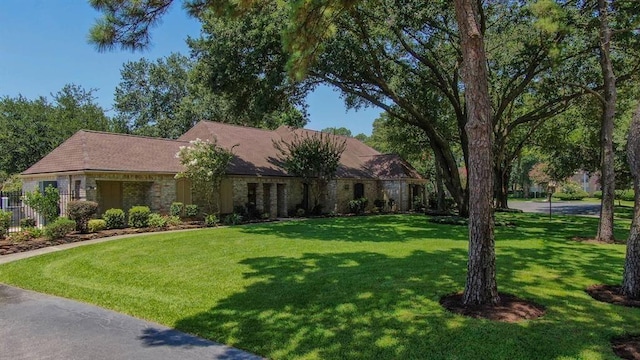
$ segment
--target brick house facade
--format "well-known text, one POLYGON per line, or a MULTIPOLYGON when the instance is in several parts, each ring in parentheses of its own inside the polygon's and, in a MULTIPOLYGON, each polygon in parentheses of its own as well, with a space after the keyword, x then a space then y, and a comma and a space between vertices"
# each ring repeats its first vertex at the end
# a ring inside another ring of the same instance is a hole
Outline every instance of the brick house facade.
MULTIPOLYGON (((289 175, 279 164, 273 141, 290 139, 294 134, 309 135, 313 131, 283 127, 274 131, 203 121, 176 140, 163 139, 90 131, 79 131, 37 163, 22 173, 24 191, 34 191, 44 182, 55 184, 62 192, 73 194, 75 199, 97 201, 101 213, 110 208, 121 208, 125 211, 135 205, 148 205, 153 212, 168 213, 171 203, 178 201, 186 204, 203 202, 191 188, 188 180, 174 178, 183 169, 175 155, 181 146, 189 146, 189 141, 197 139, 215 139, 220 146, 233 149, 234 157, 221 184, 215 203, 219 204, 219 213, 232 213, 237 207, 252 204, 260 213, 267 213, 269 217, 285 217, 308 200, 308 188, 300 178, 289 175)), ((418 196, 424 201, 424 179, 407 163, 396 155, 381 154, 356 139, 339 137, 347 143, 335 179, 329 182, 324 195, 323 212, 347 213, 349 201, 357 197, 367 197, 371 209, 374 200, 395 200, 395 211, 411 210, 413 197, 418 196)))

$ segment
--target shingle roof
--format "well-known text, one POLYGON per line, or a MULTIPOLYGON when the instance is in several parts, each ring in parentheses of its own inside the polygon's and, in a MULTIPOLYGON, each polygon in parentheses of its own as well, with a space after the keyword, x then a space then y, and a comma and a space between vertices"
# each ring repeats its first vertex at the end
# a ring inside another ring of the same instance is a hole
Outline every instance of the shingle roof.
POLYGON ((182 167, 179 161, 175 156, 180 146, 189 144, 180 141, 92 131, 80 130, 38 162, 22 173, 24 175, 72 171, 112 171, 135 172, 174 173, 181 171, 182 167))
POLYGON ((285 170, 278 166, 277 157, 277 152, 273 145, 273 141, 280 138, 274 131, 206 121, 201 121, 191 129, 181 136, 178 140, 187 141, 198 139, 213 141, 215 138, 218 145, 228 149, 234 148, 232 151, 235 156, 228 170, 229 174, 244 175, 283 176, 288 176, 285 170))
MULTIPOLYGON (((228 170, 228 174, 239 175, 280 176, 291 176, 279 165, 278 154, 272 143, 280 140, 289 141, 295 136, 308 136, 317 132, 310 130, 281 127, 273 131, 206 121, 201 121, 177 140, 163 139, 90 131, 80 131, 22 174, 25 175, 56 172, 97 170, 110 171, 177 173, 183 169, 175 155, 181 146, 188 145, 188 141, 199 139, 212 141, 214 137, 219 145, 228 149, 233 148, 234 158, 228 170)), ((410 178, 421 178, 417 171, 397 155, 384 155, 354 138, 338 136, 339 140, 345 140, 346 144, 336 176, 340 178, 380 178, 387 179, 410 178)))

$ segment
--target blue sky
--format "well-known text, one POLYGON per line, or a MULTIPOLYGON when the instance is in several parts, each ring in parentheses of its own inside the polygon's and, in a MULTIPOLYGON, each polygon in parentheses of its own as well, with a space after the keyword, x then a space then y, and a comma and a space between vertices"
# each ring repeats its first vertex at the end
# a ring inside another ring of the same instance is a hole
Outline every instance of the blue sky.
MULTIPOLYGON (((72 83, 97 90, 94 94, 102 107, 109 110, 112 106, 114 90, 120 80, 120 70, 124 62, 138 60, 142 57, 153 60, 166 56, 173 52, 188 54, 189 50, 184 40, 189 36, 195 37, 199 35, 200 27, 197 21, 188 17, 177 0, 169 14, 163 19, 163 23, 152 30, 152 47, 146 51, 133 53, 118 50, 100 54, 87 40, 88 30, 100 15, 83 0, 0 0, 0 97, 14 97, 20 94, 31 99, 41 96, 50 98, 50 94, 59 91, 65 84, 72 83)), ((308 128, 319 130, 326 127, 347 127, 355 134, 361 133, 371 134, 371 124, 381 111, 376 108, 369 108, 356 111, 347 111, 338 93, 327 87, 321 87, 308 96, 310 122, 308 128)))

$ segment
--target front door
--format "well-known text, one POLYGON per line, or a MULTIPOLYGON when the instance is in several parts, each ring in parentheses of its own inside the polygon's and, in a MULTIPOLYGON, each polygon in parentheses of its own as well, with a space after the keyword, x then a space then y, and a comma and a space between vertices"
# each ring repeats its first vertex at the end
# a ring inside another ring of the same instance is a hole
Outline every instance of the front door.
POLYGON ((228 214, 233 212, 233 182, 229 179, 223 179, 220 184, 220 214, 228 214))
POLYGON ((99 210, 101 214, 107 210, 112 208, 121 209, 123 208, 122 186, 122 182, 114 181, 99 181, 97 183, 99 203, 99 210))

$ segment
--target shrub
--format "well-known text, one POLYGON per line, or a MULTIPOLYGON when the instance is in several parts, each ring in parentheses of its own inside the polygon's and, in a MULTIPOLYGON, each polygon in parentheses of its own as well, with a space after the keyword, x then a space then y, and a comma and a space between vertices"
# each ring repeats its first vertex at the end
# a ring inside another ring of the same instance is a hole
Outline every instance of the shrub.
POLYGON ((100 231, 106 229, 107 225, 106 221, 102 219, 92 219, 88 221, 87 225, 88 231, 92 233, 100 231))
POLYGON ((170 206, 170 215, 173 216, 182 216, 182 215, 184 208, 184 204, 181 202, 173 202, 170 206))
POLYGON ((26 218, 20 219, 20 227, 23 229, 31 228, 35 228, 36 226, 36 220, 33 218, 28 217, 26 218))
POLYGON ((128 223, 130 227, 139 228, 147 227, 150 214, 151 214, 149 207, 145 206, 134 206, 129 210, 128 217, 128 223))
POLYGON ((559 193, 572 194, 584 192, 584 191, 581 186, 577 183, 573 181, 569 181, 561 184, 558 190, 559 193))
POLYGON ((43 236, 43 230, 33 227, 32 228, 28 228, 19 232, 11 234, 8 238, 12 243, 18 243, 38 238, 43 236))
POLYGON ((173 216, 165 216, 166 224, 168 226, 177 226, 181 224, 182 224, 182 222, 179 216, 175 215, 171 215, 173 216))
POLYGON ((232 214, 227 215, 224 220, 224 224, 227 225, 236 225, 241 223, 243 218, 242 217, 240 214, 236 213, 232 213, 232 214))
POLYGON ((50 222, 55 220, 59 215, 59 201, 60 197, 58 189, 50 185, 45 188, 44 195, 38 191, 30 192, 26 193, 24 201, 27 205, 35 210, 44 217, 45 221, 50 222))
POLYGON ((219 222, 219 220, 215 214, 210 214, 206 216, 204 220, 207 227, 212 227, 217 226, 217 225, 219 222))
MULTIPOLYGON (((615 193, 615 199, 618 200, 633 201, 635 200, 634 195, 634 190, 632 189, 629 189, 625 190, 616 190, 615 193)), ((592 194, 594 198, 602 199, 602 191, 596 191, 592 194)))
POLYGON ((424 212, 426 209, 426 207, 420 196, 415 196, 413 200, 413 209, 418 212, 424 212))
POLYGON ((305 216, 306 212, 304 208, 298 208, 296 211, 296 216, 301 217, 305 216))
POLYGON ((588 193, 587 193, 583 191, 578 191, 580 192, 571 193, 567 193, 561 192, 553 193, 552 197, 561 200, 569 201, 572 200, 581 200, 587 197, 588 197, 588 193))
POLYGON ((64 217, 60 217, 45 227, 44 234, 47 238, 52 239, 57 239, 62 238, 76 229, 76 223, 72 220, 64 217))
POLYGON ((8 211, 0 210, 0 236, 4 236, 8 231, 11 225, 12 216, 12 212, 8 211))
POLYGON ((616 198, 620 200, 630 201, 634 201, 635 200, 634 196, 635 196, 634 190, 633 189, 630 189, 626 190, 616 191, 616 198))
POLYGON ((77 226, 76 230, 80 231, 82 233, 86 233, 88 230, 88 221, 97 213, 98 209, 98 203, 91 201, 71 201, 67 203, 67 214, 68 218, 75 221, 77 226))
POLYGON ((117 209, 113 208, 108 210, 103 214, 103 218, 106 223, 107 229, 118 229, 126 227, 125 214, 122 209, 117 209))
POLYGON ((357 214, 361 214, 365 211, 368 200, 363 197, 361 198, 349 201, 348 205, 349 207, 349 211, 352 213, 357 214))
POLYGON ((152 228, 162 228, 166 226, 167 224, 166 218, 159 214, 156 213, 152 213, 148 215, 147 221, 147 225, 152 228))
POLYGON ((375 208, 378 208, 379 211, 382 211, 385 205, 385 201, 381 199, 375 199, 373 203, 375 208))
POLYGON ((185 208, 185 213, 186 217, 193 218, 197 217, 199 213, 199 210, 197 205, 193 204, 189 205, 186 205, 185 208))

